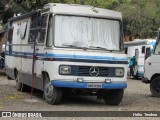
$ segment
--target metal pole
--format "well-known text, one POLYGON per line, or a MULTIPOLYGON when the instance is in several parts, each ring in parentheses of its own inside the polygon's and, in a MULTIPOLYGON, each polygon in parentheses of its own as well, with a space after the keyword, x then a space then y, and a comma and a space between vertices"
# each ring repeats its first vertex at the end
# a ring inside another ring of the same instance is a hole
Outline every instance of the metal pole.
POLYGON ((34 38, 33 51, 33 56, 32 69, 32 80, 31 93, 30 98, 32 99, 33 90, 34 86, 34 71, 35 67, 36 55, 36 49, 35 51, 36 45, 36 41, 38 29, 38 21, 39 23, 38 14, 39 13, 37 10, 36 15, 36 29, 34 34, 34 38))
MULTIPOLYGON (((5 53, 4 58, 7 53, 6 51, 7 47, 8 36, 9 32, 10 22, 10 20, 7 24, 6 34, 5 32, 6 36, 5 45, 5 53)), ((8 53, 9 55, 9 51, 8 49, 8 53)), ((6 69, 6 65, 5 65, 5 69, 6 69)), ((5 62, 4 60, 4 65, 5 63, 5 62)))

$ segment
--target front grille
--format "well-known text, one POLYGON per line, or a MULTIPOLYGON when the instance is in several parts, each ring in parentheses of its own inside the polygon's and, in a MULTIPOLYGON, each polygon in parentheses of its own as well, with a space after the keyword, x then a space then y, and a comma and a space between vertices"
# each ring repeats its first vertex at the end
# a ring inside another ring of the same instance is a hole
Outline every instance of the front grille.
POLYGON ((113 71, 115 71, 113 67, 98 67, 96 65, 96 69, 95 67, 96 71, 95 69, 96 73, 98 69, 99 71, 97 76, 95 72, 95 74, 92 74, 90 73, 94 71, 94 67, 92 66, 78 66, 77 69, 78 67, 77 75, 80 76, 85 76, 100 77, 113 77, 115 72, 113 71))

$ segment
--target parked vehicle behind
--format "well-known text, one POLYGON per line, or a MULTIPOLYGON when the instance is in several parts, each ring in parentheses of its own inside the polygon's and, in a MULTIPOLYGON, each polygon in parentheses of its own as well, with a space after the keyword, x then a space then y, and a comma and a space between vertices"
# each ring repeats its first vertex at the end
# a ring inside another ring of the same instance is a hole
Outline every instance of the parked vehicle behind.
MULTIPOLYGON (((125 53, 127 54, 128 60, 129 62, 131 57, 132 58, 134 55, 136 59, 135 61, 134 72, 134 77, 137 78, 143 78, 144 74, 144 63, 148 56, 149 57, 153 52, 153 50, 156 43, 156 40, 154 39, 136 39, 133 41, 126 42, 124 43, 125 47, 125 53)), ((130 75, 130 70, 128 65, 128 75, 130 75)))
MULTIPOLYGON (((154 51, 152 55, 146 59, 145 64, 145 71, 143 81, 145 83, 149 83, 150 85, 150 90, 153 96, 158 97, 160 97, 160 29, 159 31, 155 47, 154 51)), ((147 57, 147 54, 146 55, 147 57)))

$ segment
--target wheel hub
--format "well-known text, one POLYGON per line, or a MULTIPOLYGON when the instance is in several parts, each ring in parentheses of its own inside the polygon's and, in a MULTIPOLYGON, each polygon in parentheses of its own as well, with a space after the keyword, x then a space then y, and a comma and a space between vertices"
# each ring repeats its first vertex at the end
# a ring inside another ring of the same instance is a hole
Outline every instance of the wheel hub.
POLYGON ((52 97, 53 95, 53 87, 49 82, 46 86, 45 91, 46 96, 48 97, 52 97))
POLYGON ((19 87, 19 76, 17 74, 16 83, 16 87, 19 87))

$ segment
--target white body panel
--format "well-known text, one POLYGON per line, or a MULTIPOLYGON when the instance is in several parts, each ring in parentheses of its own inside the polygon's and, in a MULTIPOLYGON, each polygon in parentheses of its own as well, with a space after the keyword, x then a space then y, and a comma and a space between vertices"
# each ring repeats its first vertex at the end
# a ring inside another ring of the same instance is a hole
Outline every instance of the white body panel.
POLYGON ((46 5, 45 4, 44 8, 50 8, 50 12, 52 12, 54 14, 68 14, 72 15, 85 16, 89 16, 102 17, 114 19, 122 19, 122 15, 121 13, 116 11, 108 10, 102 8, 98 8, 91 6, 74 5, 72 4, 69 5, 68 3, 68 5, 64 4, 58 4, 50 3, 46 5))
POLYGON ((155 54, 151 55, 152 56, 148 58, 145 62, 145 72, 144 77, 145 77, 149 80, 151 80, 152 76, 156 74, 159 74, 160 72, 160 60, 159 62, 160 58, 160 55, 153 55, 155 54))

